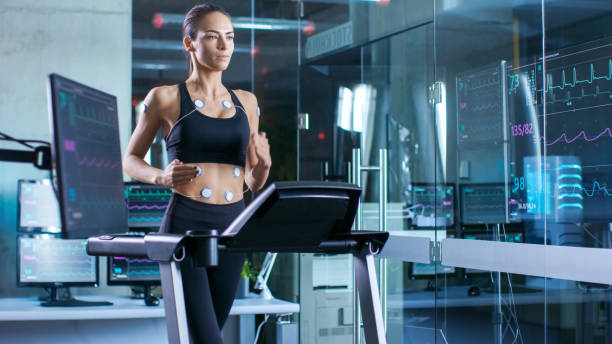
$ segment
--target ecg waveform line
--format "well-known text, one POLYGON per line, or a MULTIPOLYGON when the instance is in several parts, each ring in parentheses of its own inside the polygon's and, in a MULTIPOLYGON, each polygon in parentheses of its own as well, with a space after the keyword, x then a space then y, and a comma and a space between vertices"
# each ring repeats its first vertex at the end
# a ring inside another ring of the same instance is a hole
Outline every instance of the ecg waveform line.
MULTIPOLYGON (((612 59, 608 59, 608 75, 596 76, 595 73, 593 63, 590 64, 590 74, 589 79, 581 80, 577 80, 576 71, 576 66, 572 67, 572 76, 573 82, 567 83, 566 78, 565 70, 562 70, 562 80, 560 85, 552 86, 549 82, 547 91, 558 89, 563 90, 567 86, 574 87, 578 84, 585 83, 592 84, 593 81, 602 79, 610 81, 612 78, 612 59)), ((543 93, 544 89, 536 90, 543 93)))
POLYGON ((24 260, 34 260, 38 261, 38 264, 88 264, 92 264, 92 262, 90 259, 78 260, 63 260, 47 259, 39 260, 38 257, 34 256, 23 256, 24 260))
POLYGON ((568 97, 564 98, 557 99, 554 93, 551 96, 552 101, 548 101, 545 103, 549 104, 553 104, 563 102, 569 102, 572 100, 576 100, 581 99, 587 97, 596 97, 602 94, 609 94, 612 99, 612 91, 600 91, 599 87, 600 86, 596 85, 595 90, 595 92, 590 94, 585 94, 584 89, 583 87, 581 90, 581 94, 580 96, 572 97, 570 91, 567 92, 567 96, 568 97))
POLYGON ((571 139, 568 139, 567 135, 568 134, 564 133, 559 137, 553 141, 548 143, 545 143, 546 146, 551 146, 559 142, 563 139, 565 143, 570 144, 574 142, 579 138, 582 136, 584 140, 588 142, 592 142, 597 140, 602 137, 607 133, 610 138, 612 138, 612 132, 610 128, 605 128, 602 132, 595 136, 591 138, 588 138, 584 130, 580 131, 580 133, 571 139))
POLYGON ((472 205, 466 206, 466 209, 490 209, 503 208, 506 206, 503 204, 499 204, 501 205, 472 205))
POLYGON ((128 275, 158 275, 160 274, 159 270, 132 270, 125 273, 128 275))
POLYGON ((146 259, 130 259, 126 257, 113 257, 114 260, 124 260, 128 262, 129 263, 154 263, 153 261, 146 259))
POLYGON ((474 111, 478 111, 491 110, 499 108, 499 103, 486 104, 482 105, 471 106, 470 108, 467 103, 463 103, 459 105, 462 110, 474 111))
POLYGON ((69 271, 39 271, 38 274, 43 275, 53 275, 53 276, 57 275, 78 276, 87 276, 92 274, 93 273, 89 270, 85 271, 86 270, 80 271, 76 271, 73 270, 69 271))
POLYGON ((583 190, 586 195, 590 197, 593 197, 595 193, 595 192, 596 187, 599 191, 603 191, 607 196, 612 196, 612 192, 609 192, 607 188, 605 186, 601 186, 598 181, 594 181, 593 183, 593 187, 591 193, 589 194, 587 190, 583 187, 583 190))
POLYGON ((570 187, 574 189, 582 190, 586 196, 591 197, 593 197, 596 191, 602 191, 606 194, 605 195, 610 197, 612 196, 612 192, 609 191, 606 187, 601 185, 598 181, 594 181, 593 184, 593 188, 592 186, 590 194, 587 188, 586 188, 582 185, 576 183, 566 184, 559 184, 559 189, 565 188, 569 188, 570 187))
POLYGON ((171 191, 163 190, 136 190, 126 189, 125 194, 126 198, 133 197, 137 197, 156 196, 171 196, 171 191))
POLYGON ((149 217, 138 217, 134 216, 129 218, 129 221, 143 222, 146 221, 158 221, 162 220, 163 217, 159 216, 149 217))
POLYGON ((119 163, 115 161, 116 162, 104 160, 91 159, 90 161, 87 157, 82 158, 84 159, 79 160, 78 164, 81 165, 85 165, 89 167, 90 167, 94 166, 98 168, 102 167, 109 168, 115 168, 119 166, 119 163))
POLYGON ((138 210, 145 209, 149 210, 153 209, 157 209, 161 210, 162 209, 166 209, 168 205, 149 205, 151 206, 145 205, 134 205, 132 206, 128 206, 129 211, 130 210, 135 209, 140 209, 138 210))

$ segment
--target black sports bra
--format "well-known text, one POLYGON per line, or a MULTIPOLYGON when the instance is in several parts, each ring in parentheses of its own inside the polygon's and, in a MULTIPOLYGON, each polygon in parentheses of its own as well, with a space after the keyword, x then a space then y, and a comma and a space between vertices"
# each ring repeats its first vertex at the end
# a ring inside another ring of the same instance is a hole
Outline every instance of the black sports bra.
POLYGON ((229 118, 216 118, 205 115, 196 108, 188 92, 185 83, 181 83, 179 87, 180 95, 180 113, 179 117, 165 138, 169 162, 173 161, 175 158, 185 163, 206 162, 231 164, 245 167, 246 151, 250 136, 250 129, 247 116, 243 107, 233 91, 228 89, 236 111, 234 116, 229 118))

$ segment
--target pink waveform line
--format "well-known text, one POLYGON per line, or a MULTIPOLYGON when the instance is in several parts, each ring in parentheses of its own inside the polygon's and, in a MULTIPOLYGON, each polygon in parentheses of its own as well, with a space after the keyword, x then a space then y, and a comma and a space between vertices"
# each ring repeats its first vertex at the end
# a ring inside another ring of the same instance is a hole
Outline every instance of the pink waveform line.
POLYGON ((472 206, 468 206, 468 208, 473 209, 487 209, 502 208, 505 206, 503 205, 470 205, 472 206))
POLYGON ((497 104, 488 104, 486 105, 476 106, 471 109, 472 110, 477 111, 488 110, 496 108, 499 105, 497 104))
POLYGON ((90 167, 93 166, 97 167, 116 168, 118 165, 118 163, 109 161, 92 159, 90 162, 87 158, 88 157, 85 157, 79 161, 79 165, 83 165, 84 164, 90 167))
POLYGON ((43 263, 54 264, 58 264, 75 263, 90 264, 93 262, 89 259, 79 260, 52 260, 44 259, 46 260, 42 261, 43 263))
POLYGON ((76 151, 76 143, 74 140, 64 139, 64 149, 67 151, 72 151, 72 152, 76 151))
POLYGON ((35 256, 24 256, 23 259, 26 260, 35 260, 38 258, 35 256))
POLYGON ((130 259, 126 257, 113 257, 113 259, 118 260, 125 260, 129 262, 140 263, 151 263, 151 261, 147 259, 130 259))
POLYGON ((148 209, 146 210, 155 209, 163 209, 167 208, 167 205, 160 205, 162 206, 157 205, 153 205, 149 206, 145 205, 135 205, 133 206, 128 206, 128 209, 148 209))
POLYGON ((605 128, 601 133, 596 136, 592 138, 588 138, 586 135, 585 131, 583 130, 577 135, 571 139, 568 139, 566 133, 563 133, 560 137, 553 141, 549 143, 545 143, 546 146, 550 146, 555 144, 558 143, 562 138, 568 144, 572 143, 582 136, 585 141, 590 142, 594 141, 598 139, 607 133, 610 138, 612 138, 612 133, 610 129, 611 128, 605 128))

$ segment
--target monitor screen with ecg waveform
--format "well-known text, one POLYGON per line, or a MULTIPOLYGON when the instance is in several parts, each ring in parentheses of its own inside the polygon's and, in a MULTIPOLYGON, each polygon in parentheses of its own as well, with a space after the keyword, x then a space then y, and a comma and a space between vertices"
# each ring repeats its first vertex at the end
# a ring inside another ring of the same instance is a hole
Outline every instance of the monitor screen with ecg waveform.
POLYGON ((39 237, 19 236, 18 241, 18 263, 19 283, 23 285, 96 285, 98 280, 97 263, 97 257, 87 255, 86 250, 87 241, 79 239, 61 239, 53 237, 39 237))
POLYGON ((52 73, 49 77, 48 95, 53 139, 53 148, 52 152, 58 179, 58 187, 63 235, 68 238, 81 238, 110 233, 127 232, 127 210, 125 204, 118 121, 117 102, 116 97, 52 73))
POLYGON ((128 217, 128 224, 130 228, 148 228, 157 231, 167 208, 170 197, 172 192, 171 189, 156 185, 148 184, 137 182, 130 182, 125 184, 125 197, 127 201, 128 217))
MULTIPOLYGON (((612 108, 612 40, 607 38, 554 51, 547 51, 546 64, 542 63, 541 57, 535 57, 512 63, 503 60, 496 66, 463 72, 457 75, 457 138, 459 157, 467 175, 461 184, 496 183, 503 186, 496 193, 495 204, 461 204, 464 223, 504 223, 547 219, 556 223, 612 223, 612 157, 612 123, 610 115, 612 108), (474 170, 487 171, 496 177, 489 180, 470 179, 474 170), (464 153, 470 149, 477 153, 471 155, 464 153)), ((481 201, 482 190, 466 187, 460 202, 481 201)))
POLYGON ((113 256, 109 257, 108 270, 108 283, 117 285, 158 284, 160 283, 160 274, 159 265, 157 262, 143 258, 138 258, 113 256))

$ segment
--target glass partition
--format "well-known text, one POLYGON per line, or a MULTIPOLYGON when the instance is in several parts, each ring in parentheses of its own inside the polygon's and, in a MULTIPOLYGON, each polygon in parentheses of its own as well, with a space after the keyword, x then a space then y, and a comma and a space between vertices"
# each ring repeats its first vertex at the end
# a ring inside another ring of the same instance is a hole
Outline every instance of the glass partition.
MULTIPOLYGON (((298 174, 301 179, 333 180, 359 183, 363 190, 361 207, 355 229, 384 229, 392 233, 391 243, 406 246, 405 258, 380 259, 378 274, 389 342, 552 343, 596 343, 608 340, 608 271, 598 263, 608 258, 610 242, 610 174, 607 147, 612 137, 607 119, 612 74, 611 7, 606 1, 578 2, 537 1, 503 2, 435 0, 423 3, 400 1, 301 1, 301 20, 313 30, 301 33, 299 43, 298 113, 303 115, 298 124, 306 125, 298 134, 298 174), (380 176, 381 149, 386 150, 386 180, 380 176), (415 252, 431 252, 423 261, 415 252), (378 203, 384 193, 385 207, 378 203)), ((350 323, 354 336, 341 339, 358 341, 355 319, 350 323)), ((326 333, 302 326, 302 331, 321 334, 326 333)), ((346 305, 355 306, 355 299, 345 298, 346 305)))

